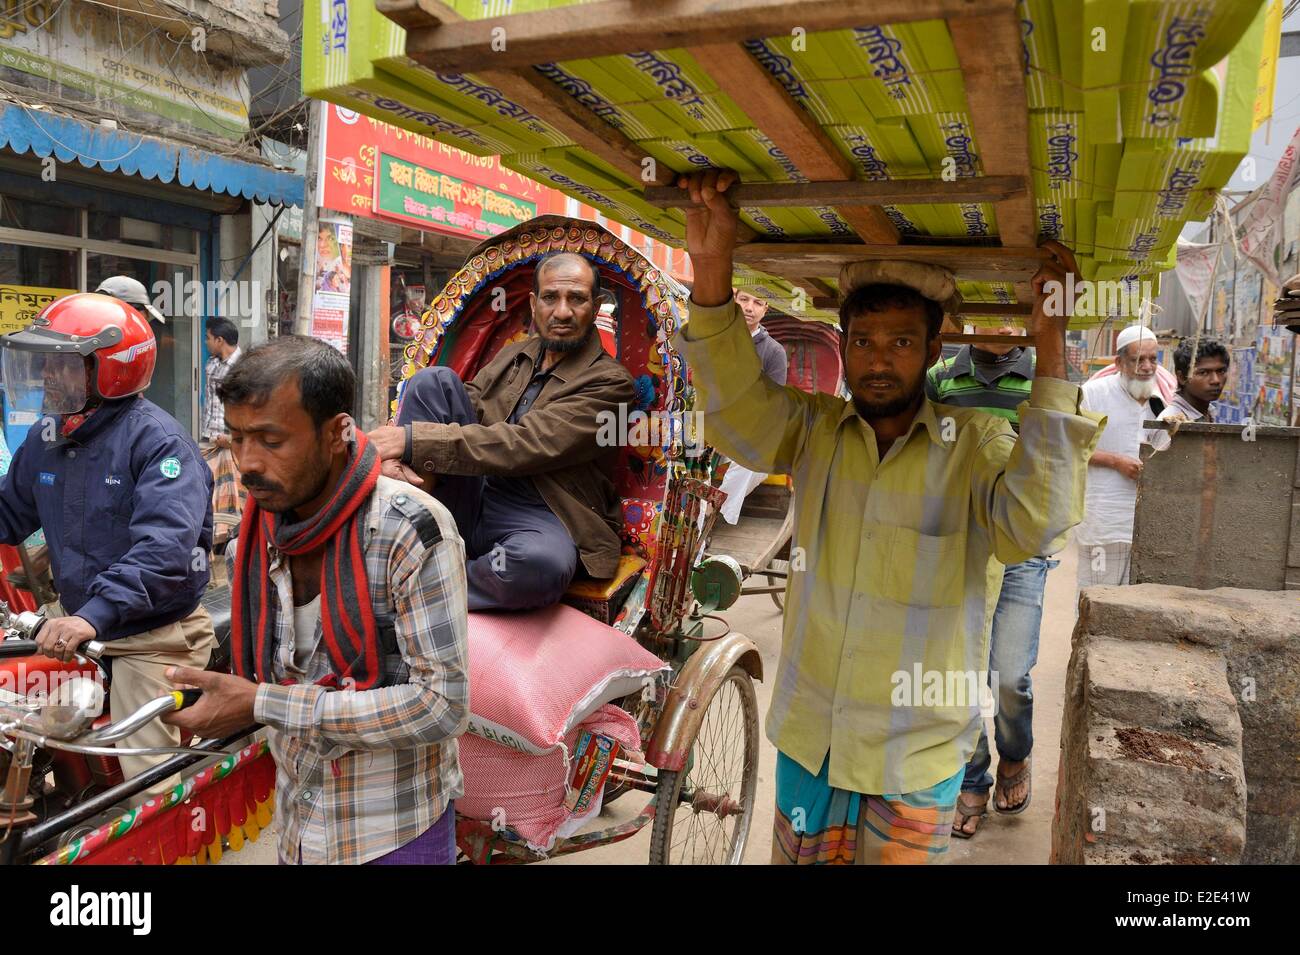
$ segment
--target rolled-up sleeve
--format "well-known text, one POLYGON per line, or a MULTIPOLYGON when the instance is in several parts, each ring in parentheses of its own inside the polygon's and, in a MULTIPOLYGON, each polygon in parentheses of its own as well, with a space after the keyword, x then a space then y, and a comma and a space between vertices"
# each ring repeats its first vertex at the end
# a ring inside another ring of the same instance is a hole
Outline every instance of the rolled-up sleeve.
POLYGON ((1106 420, 1104 416, 1083 410, 1078 386, 1057 378, 1036 378, 1029 399, 1019 406, 1020 432, 1018 438, 1007 423, 983 437, 972 476, 972 503, 976 521, 989 533, 996 559, 1007 564, 1018 563, 1031 557, 1055 553, 1064 545, 1067 532, 1082 520, 1088 464, 1106 420))
POLYGON ((790 473, 803 447, 816 410, 815 398, 795 388, 779 385, 763 374, 762 364, 734 299, 721 306, 706 307, 690 303, 690 320, 675 339, 675 346, 685 356, 697 394, 697 407, 703 410, 704 443, 717 448, 748 469, 769 473, 790 473))

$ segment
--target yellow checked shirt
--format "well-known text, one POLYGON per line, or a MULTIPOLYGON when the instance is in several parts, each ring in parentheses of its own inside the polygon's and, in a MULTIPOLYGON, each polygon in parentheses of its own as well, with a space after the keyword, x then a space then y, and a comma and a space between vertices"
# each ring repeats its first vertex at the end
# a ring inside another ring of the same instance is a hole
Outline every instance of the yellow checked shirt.
POLYGON ((948 779, 967 761, 978 737, 979 696, 965 691, 987 678, 991 619, 1000 588, 1002 565, 1057 551, 1082 516, 1087 463, 1106 419, 1079 411, 1079 387, 1058 379, 1038 378, 1021 409, 1019 441, 1007 421, 982 412, 924 401, 909 431, 879 460, 874 433, 848 400, 775 385, 766 379, 737 305, 691 306, 691 319, 676 341, 692 373, 706 441, 753 471, 793 474, 796 513, 781 655, 765 730, 778 749, 815 775, 830 751, 829 785, 866 794, 912 793, 948 779))

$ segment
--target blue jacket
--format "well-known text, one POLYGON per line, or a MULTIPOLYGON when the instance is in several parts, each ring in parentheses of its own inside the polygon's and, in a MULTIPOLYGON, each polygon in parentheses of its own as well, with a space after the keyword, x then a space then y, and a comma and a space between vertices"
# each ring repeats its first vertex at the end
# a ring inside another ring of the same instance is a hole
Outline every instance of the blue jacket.
POLYGON ((0 543, 19 543, 40 526, 44 528, 55 582, 65 611, 90 621, 101 640, 118 639, 176 622, 193 612, 209 581, 208 557, 212 541, 212 475, 194 440, 162 408, 139 396, 106 403, 67 438, 47 444, 39 422, 13 456, 9 472, 0 481, 0 543))

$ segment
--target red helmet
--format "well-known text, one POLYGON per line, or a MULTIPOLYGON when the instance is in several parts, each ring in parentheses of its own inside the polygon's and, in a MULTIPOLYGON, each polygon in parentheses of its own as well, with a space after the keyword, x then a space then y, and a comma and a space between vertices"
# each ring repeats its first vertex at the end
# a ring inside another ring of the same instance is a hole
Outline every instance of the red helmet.
POLYGON ((79 412, 90 398, 111 399, 125 398, 143 392, 150 384, 157 357, 157 342, 147 320, 134 308, 119 299, 100 293, 77 293, 53 301, 39 313, 27 329, 0 337, 6 391, 10 393, 11 405, 25 404, 24 395, 32 396, 32 389, 41 394, 44 413, 67 414, 79 412), (77 375, 72 356, 80 357, 76 364, 85 367, 85 359, 90 359, 89 374, 77 375))

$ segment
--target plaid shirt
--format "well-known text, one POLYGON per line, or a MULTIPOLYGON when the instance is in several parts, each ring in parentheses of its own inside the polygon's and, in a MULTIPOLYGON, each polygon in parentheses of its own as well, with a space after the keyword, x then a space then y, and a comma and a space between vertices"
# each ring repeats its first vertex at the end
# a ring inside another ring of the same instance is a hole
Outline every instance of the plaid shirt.
MULTIPOLYGON (((386 687, 365 691, 327 689, 314 682, 335 671, 322 641, 319 618, 307 648, 293 626, 293 593, 289 562, 272 547, 268 571, 278 600, 274 682, 258 685, 253 715, 267 727, 270 747, 277 766, 275 813, 281 863, 363 863, 401 847, 425 832, 463 790, 456 738, 468 723, 467 602, 463 543, 449 513, 433 499, 410 486, 381 476, 369 503, 364 552, 373 613, 382 630, 390 624, 397 643, 384 671, 396 670, 397 680, 386 687), (436 520, 442 540, 426 549, 420 531, 392 502, 401 496, 420 505, 436 520), (302 669, 294 665, 295 640, 305 661, 302 669)), ((233 573, 233 547, 226 557, 233 573)))
POLYGON ((242 353, 240 348, 236 347, 227 360, 223 360, 215 356, 209 359, 205 367, 205 395, 200 432, 201 440, 210 441, 219 435, 227 433, 224 417, 224 406, 216 394, 217 387, 231 369, 242 353))
POLYGON ((871 795, 913 793, 952 777, 972 753, 981 723, 977 690, 989 668, 989 634, 1004 564, 1058 551, 1068 530, 1082 518, 1087 465, 1104 419, 1079 412, 1080 388, 1059 379, 1038 378, 1020 412, 1021 429, 1018 441, 1008 421, 971 409, 923 401, 909 429, 880 457, 873 430, 843 398, 774 385, 764 377, 738 308, 733 302, 710 309, 691 304, 691 319, 678 340, 693 375, 708 441, 751 470, 794 475, 794 554, 788 583, 782 649, 765 729, 779 750, 816 775, 829 751, 829 785, 871 795), (931 673, 943 681, 937 700, 931 673), (948 688, 961 679, 961 698, 948 688))

